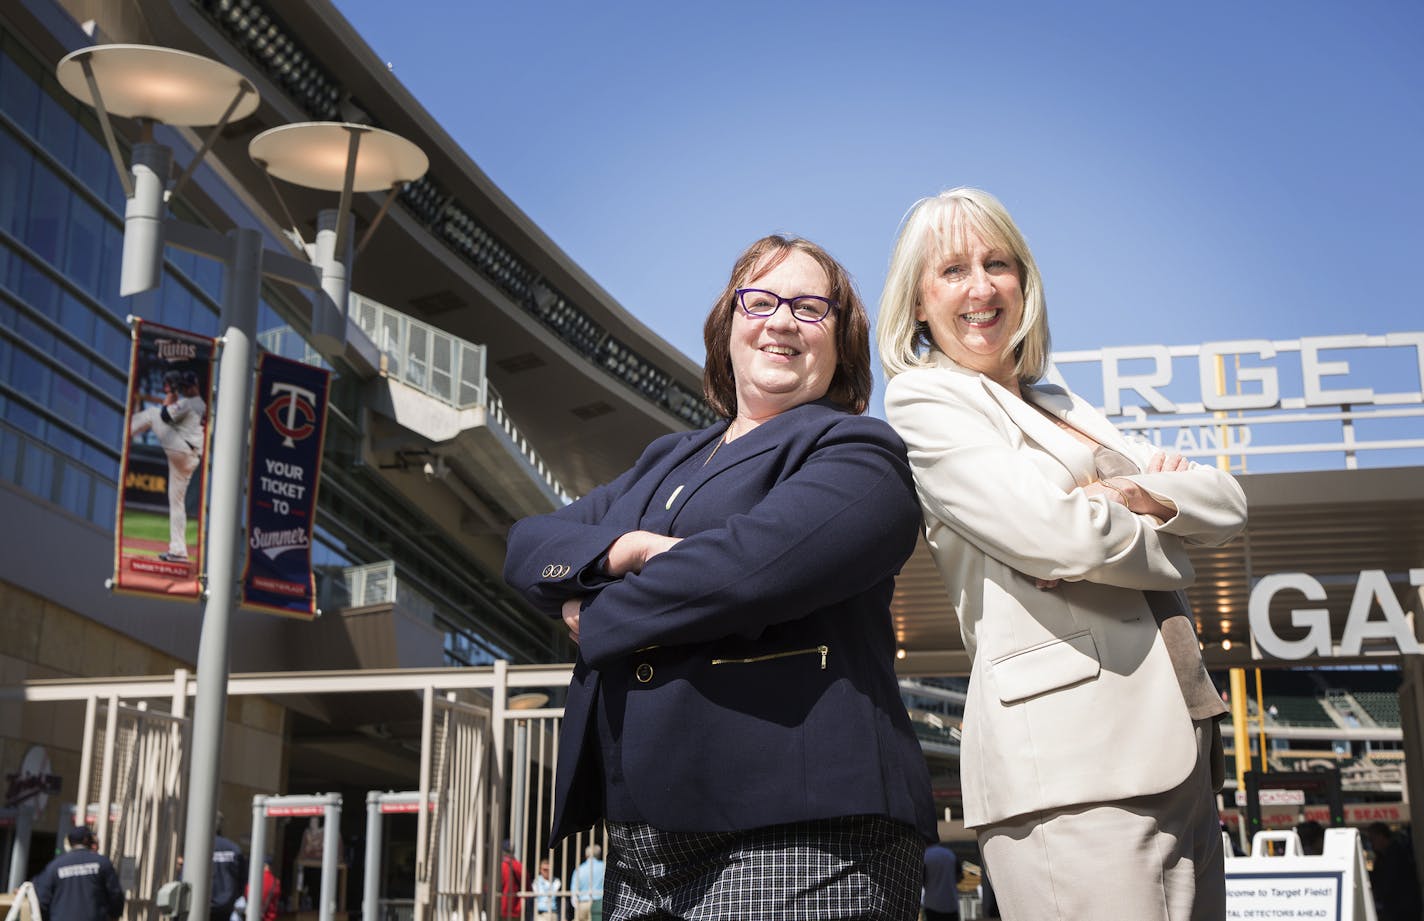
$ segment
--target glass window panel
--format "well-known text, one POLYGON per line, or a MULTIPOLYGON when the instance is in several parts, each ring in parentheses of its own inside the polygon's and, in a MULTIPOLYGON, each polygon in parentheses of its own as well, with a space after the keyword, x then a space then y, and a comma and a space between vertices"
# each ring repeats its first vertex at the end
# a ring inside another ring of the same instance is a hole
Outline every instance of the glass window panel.
POLYGON ((192 299, 193 309, 189 329, 197 333, 216 337, 218 334, 219 316, 207 309, 196 297, 192 299))
POLYGON ((191 329, 192 313, 192 296, 173 274, 165 272, 162 287, 162 306, 160 312, 161 322, 174 327, 185 330, 191 329))
POLYGON ((434 369, 448 373, 452 370, 454 339, 448 335, 436 334, 432 338, 432 362, 434 369))
POLYGON ((13 354, 11 371, 7 381, 12 388, 42 406, 48 404, 51 372, 49 368, 25 350, 17 348, 13 354))
POLYGON ((222 293, 223 265, 214 259, 206 258, 200 258, 195 261, 194 274, 194 280, 200 289, 216 302, 221 300, 222 293))
MULTIPOLYGON (((87 396, 83 388, 62 373, 53 373, 51 401, 49 405, 55 415, 82 428, 85 422, 85 407, 87 396)), ((75 454, 78 450, 77 438, 72 447, 65 450, 66 454, 75 454)))
POLYGON ((30 410, 16 401, 10 400, 5 409, 5 418, 13 423, 17 429, 41 439, 45 438, 46 426, 45 421, 36 413, 30 410))
POLYGON ((54 343, 54 337, 48 326, 42 325, 34 320, 27 313, 19 313, 16 320, 15 329, 20 340, 42 353, 51 353, 54 343))
POLYGON ((76 457, 82 449, 82 441, 78 436, 56 424, 51 424, 49 428, 49 435, 47 443, 53 452, 63 457, 76 457))
POLYGON ((58 307, 61 290, 52 278, 28 260, 20 260, 18 279, 15 287, 22 301, 44 316, 55 317, 59 314, 58 307))
POLYGON ((63 292, 60 299, 59 322, 64 329, 84 343, 92 343, 94 327, 96 318, 91 307, 67 292, 63 292))
POLYGON ((103 231, 106 221, 92 205, 75 194, 72 199, 65 251, 63 255, 65 273, 85 290, 96 295, 100 293, 100 268, 102 259, 103 231))
POLYGON ((29 151, 8 131, 0 130, 0 227, 18 235, 25 225, 28 211, 28 190, 33 159, 29 151))
POLYGON ((51 499, 54 457, 40 445, 27 440, 21 449, 20 466, 18 481, 23 488, 47 500, 51 499))
POLYGON ((61 477, 59 495, 59 503, 63 508, 80 517, 88 519, 90 515, 91 476, 74 464, 62 464, 60 471, 61 477))
POLYGON ((26 60, 27 67, 13 56, 17 50, 12 42, 7 42, 3 53, 0 57, 0 108, 30 134, 34 135, 37 129, 40 91, 39 85, 40 75, 38 67, 31 61, 26 60))
POLYGON ((103 321, 96 325, 96 339, 95 346, 102 356, 112 363, 114 367, 127 375, 131 356, 131 337, 127 330, 120 330, 103 321))
POLYGON ((40 92, 39 117, 40 122, 38 138, 40 145, 61 163, 68 165, 72 162, 76 124, 74 118, 62 103, 47 92, 40 92))
MULTIPOLYGON (((86 442, 81 453, 82 460, 89 466, 111 481, 116 481, 118 476, 118 459, 104 450, 86 442)), ((116 442, 115 451, 120 447, 116 442)))
POLYGON ((57 264, 60 247, 65 235, 69 207, 70 191, 59 177, 38 161, 34 165, 27 228, 23 236, 27 244, 42 258, 52 264, 57 264))
POLYGON ((196 271, 195 264, 198 257, 189 251, 175 248, 169 248, 166 253, 167 260, 171 265, 188 278, 192 278, 196 271))
POLYGON ((16 482, 18 475, 18 464, 22 439, 14 430, 7 426, 0 425, 0 479, 10 482, 16 482))
POLYGON ((93 492, 91 504, 91 520, 106 530, 112 530, 115 525, 117 505, 117 489, 111 482, 96 480, 93 483, 93 492))
POLYGON ((102 254, 99 283, 95 292, 98 298, 115 317, 122 319, 130 312, 130 298, 120 297, 120 283, 122 263, 122 231, 107 221, 102 233, 102 254))
POLYGON ((411 323, 408 327, 408 354, 405 376, 406 381, 421 389, 426 388, 427 347, 428 333, 424 327, 411 323))
POLYGON ((86 379, 90 377, 90 364, 86 356, 67 342, 57 337, 53 351, 53 355, 57 365, 71 372, 80 379, 86 379))
POLYGON ((447 373, 436 370, 431 372, 431 393, 444 401, 453 403, 452 384, 452 377, 447 373))
POLYGON ((81 116, 82 126, 76 133, 74 157, 72 163, 73 170, 87 188, 102 198, 107 194, 110 178, 116 176, 116 171, 105 143, 99 135, 97 123, 90 110, 84 109, 81 116))
POLYGON ((121 412, 102 400, 90 395, 87 402, 85 422, 86 431, 95 438, 117 450, 121 448, 121 435, 123 420, 121 412))
POLYGON ((4 338, 0 338, 0 381, 8 381, 10 373, 10 368, 12 357, 13 348, 8 340, 4 338))

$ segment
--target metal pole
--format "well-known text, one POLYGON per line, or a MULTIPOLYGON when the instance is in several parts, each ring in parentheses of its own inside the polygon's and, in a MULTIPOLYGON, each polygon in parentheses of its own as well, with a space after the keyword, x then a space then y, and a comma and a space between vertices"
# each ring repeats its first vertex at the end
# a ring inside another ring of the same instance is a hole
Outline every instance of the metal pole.
POLYGON ((342 857, 340 835, 341 797, 336 794, 328 794, 328 801, 325 808, 324 823, 322 874, 320 896, 319 921, 333 921, 336 905, 339 865, 342 857))
POLYGON ((263 886, 267 825, 265 810, 267 796, 258 794, 253 797, 252 823, 245 917, 246 921, 261 921, 265 907, 265 895, 263 886))
MULTIPOLYGON (((15 892, 26 879, 27 873, 34 815, 32 802, 21 803, 16 812, 7 892, 15 892)), ((63 848, 62 842, 57 842, 57 847, 63 848)))
POLYGON ((82 817, 86 816, 92 784, 95 735, 97 720, 97 711, 98 703, 97 696, 91 695, 86 700, 84 731, 82 746, 80 772, 74 813, 82 817))
POLYGON ((367 816, 365 862, 363 885, 362 921, 378 921, 378 910, 380 894, 380 875, 382 856, 382 816, 380 810, 380 793, 376 791, 369 791, 366 802, 367 816))
POLYGON ((422 742, 419 773, 419 795, 422 806, 417 814, 415 903, 413 911, 414 921, 427 921, 432 897, 430 876, 428 872, 428 864, 431 858, 429 843, 430 811, 426 804, 430 802, 431 764, 433 755, 434 709, 434 686, 428 686, 423 689, 422 725, 422 742))
MULTIPOLYGON (((1233 745, 1237 784, 1236 790, 1247 791, 1247 775, 1252 766, 1251 740, 1248 731, 1247 696, 1244 668, 1230 668, 1229 672, 1230 702, 1234 734, 1233 745)), ((1238 826, 1243 850, 1249 852, 1251 830, 1247 829, 1247 816, 1242 812, 1238 826)))
POLYGON ((321 291, 314 295, 311 329, 313 344, 327 351, 340 351, 345 347, 349 294, 350 290, 349 269, 352 260, 350 227, 354 226, 354 216, 347 214, 344 221, 348 233, 342 234, 341 211, 327 209, 319 212, 317 219, 317 232, 312 254, 312 262, 321 272, 321 291))
POLYGON ((95 826, 95 833, 101 852, 114 853, 113 843, 109 838, 109 825, 117 757, 117 747, 119 699, 116 695, 108 698, 106 718, 106 732, 103 750, 102 774, 100 780, 100 797, 95 826))
POLYGON ((491 849, 486 867, 486 913, 489 918, 497 917, 499 909, 500 869, 502 856, 500 845, 504 831, 503 819, 505 776, 505 724, 508 693, 508 661, 498 658, 493 664, 493 685, 491 691, 491 734, 489 758, 489 822, 491 849))
POLYGON ((528 721, 515 719, 506 723, 513 733, 513 756, 511 784, 510 824, 509 835, 515 856, 522 864, 526 864, 525 842, 528 793, 526 783, 526 776, 528 721))
POLYGON ((232 246, 225 263, 222 325, 224 329, 215 420, 208 529, 207 592, 197 664, 188 811, 184 842, 184 879, 191 886, 190 910, 200 915, 209 911, 213 846, 227 690, 230 622, 235 596, 237 555, 241 540, 242 518, 241 505, 250 419, 253 354, 261 276, 262 240, 259 231, 238 228, 227 235, 232 246))

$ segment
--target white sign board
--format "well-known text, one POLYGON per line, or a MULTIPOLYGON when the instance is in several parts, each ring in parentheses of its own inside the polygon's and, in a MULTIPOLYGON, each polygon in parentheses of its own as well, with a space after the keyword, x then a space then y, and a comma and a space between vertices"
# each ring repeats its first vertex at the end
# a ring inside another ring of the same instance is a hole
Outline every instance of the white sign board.
MULTIPOLYGON (((1280 805, 1305 805, 1305 794, 1303 790, 1281 789, 1260 789, 1258 799, 1259 805, 1263 806, 1280 805)), ((1248 796, 1245 790, 1237 789, 1235 793, 1235 802, 1238 807, 1247 805, 1248 796)))
POLYGON ((1226 859, 1226 919, 1237 921, 1377 921, 1357 829, 1349 828, 1327 828, 1322 855, 1303 855, 1295 831, 1260 832, 1254 837, 1251 857, 1226 859), (1284 845, 1284 855, 1270 856, 1266 846, 1273 841, 1284 845))
POLYGON ((1299 873, 1232 873, 1227 875, 1227 919, 1342 919, 1342 873, 1303 872, 1299 873))

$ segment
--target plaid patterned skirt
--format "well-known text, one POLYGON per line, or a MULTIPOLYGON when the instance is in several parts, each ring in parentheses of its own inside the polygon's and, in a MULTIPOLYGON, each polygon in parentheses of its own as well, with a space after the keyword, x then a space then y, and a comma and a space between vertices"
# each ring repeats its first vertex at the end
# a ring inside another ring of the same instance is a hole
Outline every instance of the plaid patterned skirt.
POLYGON ((738 919, 748 921, 911 921, 918 917, 925 845, 913 827, 879 816, 850 816, 730 832, 704 833, 666 832, 641 823, 608 823, 609 854, 604 885, 603 914, 605 921, 738 919))

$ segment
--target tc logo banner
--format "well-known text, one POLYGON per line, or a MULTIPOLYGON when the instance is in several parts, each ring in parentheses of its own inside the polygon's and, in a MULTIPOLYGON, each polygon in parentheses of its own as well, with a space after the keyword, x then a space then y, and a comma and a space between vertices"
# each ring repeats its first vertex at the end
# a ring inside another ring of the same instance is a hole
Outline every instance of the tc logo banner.
POLYGON ((243 603, 288 616, 312 617, 316 610, 311 551, 329 388, 329 371, 264 352, 258 367, 248 494, 248 538, 242 587, 243 603))

